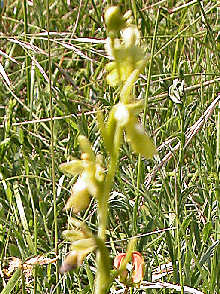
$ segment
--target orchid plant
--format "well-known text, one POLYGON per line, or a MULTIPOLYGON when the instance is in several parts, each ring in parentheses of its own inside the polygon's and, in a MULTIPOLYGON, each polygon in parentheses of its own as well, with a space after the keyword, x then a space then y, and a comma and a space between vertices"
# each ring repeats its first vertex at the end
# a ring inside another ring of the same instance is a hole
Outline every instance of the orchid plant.
POLYGON ((81 265, 87 254, 93 251, 96 251, 97 268, 94 294, 106 294, 112 282, 117 275, 124 276, 124 282, 127 278, 126 265, 131 257, 132 262, 133 272, 131 276, 130 283, 139 284, 143 278, 143 274, 144 262, 141 254, 133 250, 129 249, 126 254, 119 254, 115 259, 114 263, 116 270, 116 274, 112 274, 108 249, 105 244, 108 214, 108 203, 119 156, 119 150, 123 140, 124 134, 126 139, 130 144, 134 152, 150 159, 156 153, 156 149, 151 140, 145 132, 143 126, 138 121, 137 115, 143 110, 143 102, 137 101, 134 95, 134 85, 145 66, 149 57, 145 54, 144 49, 140 45, 140 34, 137 27, 132 24, 132 18, 130 10, 123 15, 117 6, 107 8, 104 16, 108 35, 105 48, 111 60, 106 66, 108 84, 113 87, 118 87, 119 91, 119 102, 114 106, 110 112, 107 121, 104 117, 101 111, 97 111, 97 118, 98 124, 108 156, 107 163, 105 167, 101 156, 95 154, 87 138, 79 135, 78 140, 82 154, 80 159, 75 159, 71 161, 60 165, 61 171, 68 173, 74 176, 78 175, 78 179, 72 188, 70 197, 66 204, 66 209, 72 209, 73 213, 79 213, 88 207, 92 196, 97 202, 98 226, 98 233, 96 236, 90 232, 86 225, 73 218, 70 224, 70 230, 65 231, 64 235, 71 243, 69 255, 66 258, 60 270, 63 273, 81 265))

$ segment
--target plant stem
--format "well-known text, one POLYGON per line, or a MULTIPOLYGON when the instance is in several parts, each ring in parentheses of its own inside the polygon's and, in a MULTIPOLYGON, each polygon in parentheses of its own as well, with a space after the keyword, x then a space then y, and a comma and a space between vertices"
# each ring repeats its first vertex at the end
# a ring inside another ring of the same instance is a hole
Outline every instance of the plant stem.
POLYGON ((106 236, 106 231, 108 215, 108 202, 117 166, 118 156, 119 155, 120 139, 122 132, 120 128, 116 130, 114 144, 115 148, 113 154, 111 154, 109 163, 108 168, 108 173, 107 173, 103 187, 98 198, 98 218, 99 222, 98 229, 98 236, 103 242, 103 248, 99 247, 96 258, 97 264, 96 286, 95 290, 95 294, 105 294, 109 285, 110 281, 110 268, 106 263, 106 259, 109 259, 109 255, 106 247, 104 243, 106 236), (102 258, 104 254, 107 258, 102 258))
MULTIPOLYGON (((99 222, 98 229, 98 236, 104 243, 106 236, 106 232, 108 213, 108 203, 110 192, 112 185, 115 173, 116 167, 116 161, 112 158, 111 158, 109 166, 109 170, 106 179, 103 191, 103 193, 100 198, 98 202, 98 218, 99 222)), ((99 248, 97 252, 96 260, 97 262, 97 266, 96 285, 95 294, 105 294, 108 286, 108 281, 106 281, 106 276, 110 276, 110 268, 104 271, 103 269, 106 265, 105 264, 106 260, 102 258, 101 250, 103 249, 99 248)), ((108 250, 107 249, 104 244, 104 250, 108 250)))
MULTIPOLYGON (((158 9, 157 14, 156 22, 154 32, 152 43, 151 51, 151 55, 148 70, 147 82, 145 98, 144 111, 144 128, 146 125, 146 117, 148 106, 148 98, 149 94, 150 84, 152 69, 154 53, 156 42, 156 36, 158 28, 158 22, 160 13, 160 9, 158 9)), ((134 207, 133 216, 133 235, 135 235, 137 230, 137 220, 139 201, 139 194, 138 192, 140 187, 141 169, 141 155, 139 155, 138 158, 138 164, 137 183, 137 188, 134 207)))
MULTIPOLYGON (((218 217, 216 221, 215 229, 216 233, 216 240, 219 240, 220 238, 220 189, 220 185, 219 181, 220 177, 220 103, 219 101, 218 108, 218 113, 217 124, 216 129, 217 127, 217 147, 216 151, 217 165, 217 173, 216 190, 217 208, 217 213, 218 217)), ((218 262, 220 254, 220 248, 218 248, 215 253, 213 262, 214 262, 218 265, 219 262, 218 262)), ((217 288, 219 288, 220 284, 220 282, 218 277, 219 274, 220 276, 220 270, 218 275, 217 274, 216 276, 217 288)))
POLYGON ((179 159, 177 168, 178 170, 178 184, 176 180, 175 203, 176 223, 176 228, 177 248, 177 256, 179 268, 179 274, 181 290, 181 294, 184 294, 184 283, 182 269, 181 247, 181 243, 180 228, 181 230, 180 210, 181 202, 179 198, 179 195, 181 195, 182 187, 182 168, 184 156, 185 135, 184 130, 184 110, 183 112, 184 105, 180 105, 181 109, 179 108, 178 108, 180 120, 180 124, 181 140, 180 144, 181 144, 179 152, 179 159), (179 189, 176 188, 179 187, 179 189))
POLYGON ((13 289, 16 285, 21 277, 22 272, 20 266, 14 273, 8 282, 6 286, 1 292, 1 294, 7 294, 12 293, 13 289))
MULTIPOLYGON (((27 91, 27 103, 29 106, 30 102, 30 57, 29 57, 27 52, 25 49, 25 57, 26 73, 27 91)), ((23 5, 24 23, 24 28, 25 38, 25 42, 27 42, 28 26, 28 16, 27 5, 27 1, 25 0, 23 0, 23 5)))
MULTIPOLYGON (((58 232, 57 215, 56 198, 55 167, 55 163, 54 142, 54 132, 53 111, 52 90, 52 74, 51 53, 51 49, 49 32, 50 30, 50 17, 49 0, 46 1, 47 19, 47 23, 48 43, 48 56, 49 76, 49 98, 50 116, 51 122, 50 120, 51 140, 51 166, 52 186, 53 199, 54 219, 54 247, 55 253, 57 256, 58 252, 58 232)), ((56 263, 56 286, 59 282, 59 278, 58 263, 56 263)), ((59 293, 59 288, 58 286, 56 292, 59 293)))
POLYGON ((98 201, 98 216, 99 220, 98 235, 102 240, 105 240, 105 238, 107 223, 108 205, 107 201, 98 201))

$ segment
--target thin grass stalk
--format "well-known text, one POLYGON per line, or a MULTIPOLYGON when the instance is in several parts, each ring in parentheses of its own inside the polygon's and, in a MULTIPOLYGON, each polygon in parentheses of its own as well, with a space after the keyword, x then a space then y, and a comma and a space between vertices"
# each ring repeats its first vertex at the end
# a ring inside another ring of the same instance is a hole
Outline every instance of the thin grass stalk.
MULTIPOLYGON (((152 43, 150 60, 148 70, 147 82, 145 98, 144 113, 144 128, 146 125, 146 116, 148 108, 148 98, 149 94, 150 84, 152 69, 153 60, 155 47, 156 41, 156 36, 158 28, 158 22, 160 13, 160 9, 158 9, 157 14, 155 28, 152 43)), ((138 165, 137 180, 137 184, 136 186, 137 190, 137 194, 135 199, 135 203, 133 213, 133 235, 135 235, 137 231, 137 220, 138 210, 139 200, 140 196, 138 192, 140 187, 141 173, 141 155, 139 155, 138 158, 138 165)))
POLYGON ((219 112, 220 108, 220 103, 219 101, 218 108, 218 112, 217 123, 216 127, 217 131, 217 142, 216 151, 217 165, 217 169, 218 173, 220 172, 219 167, 220 169, 220 110, 219 112))
MULTIPOLYGON (((217 184, 216 182, 217 187, 216 191, 217 205, 217 216, 215 228, 216 236, 216 240, 219 240, 220 238, 220 187, 220 180, 219 182, 220 176, 220 103, 219 101, 218 107, 218 111, 217 124, 216 129, 217 127, 217 147, 216 151, 217 165, 217 184)), ((219 263, 220 251, 220 246, 218 246, 214 255, 213 260, 216 264, 216 268, 219 263)), ((218 272, 216 276, 216 285, 218 289, 220 286, 220 279, 219 281, 220 274, 220 270, 218 270, 218 272)))
POLYGON ((137 13, 136 0, 131 0, 132 9, 134 16, 136 26, 137 24, 137 13))
MULTIPOLYGON (((217 187, 216 191, 217 205, 217 215, 220 216, 220 189, 218 188, 220 184, 219 180, 220 178, 220 110, 219 112, 220 107, 220 103, 219 101, 218 107, 217 128, 217 145, 216 149, 217 167, 217 172, 218 176, 216 182, 217 187)), ((218 69, 220 69, 220 53, 217 47, 217 42, 216 44, 215 36, 211 27, 208 20, 202 4, 201 4, 200 0, 196 0, 200 8, 202 14, 205 21, 206 28, 211 40, 211 46, 213 46, 215 50, 214 51, 216 55, 216 57, 218 69)), ((216 236, 216 240, 219 240, 220 236, 220 217, 218 217, 216 221, 215 228, 216 236)), ((213 263, 217 264, 218 266, 218 259, 220 255, 220 248, 218 247, 213 257, 213 263)), ((216 275, 217 287, 219 286, 218 275, 219 274, 216 275)), ((214 290, 213 283, 211 283, 211 287, 213 288, 210 293, 214 293, 214 290)))
POLYGON ((98 201, 98 211, 99 219, 98 236, 104 241, 105 241, 106 235, 107 220, 108 212, 108 202, 110 194, 110 192, 114 178, 114 177, 116 170, 117 163, 117 159, 113 158, 110 159, 109 169, 108 173, 106 177, 106 181, 104 189, 103 194, 101 201, 98 201))
MULTIPOLYGON (((195 24, 200 20, 201 20, 202 16, 200 16, 197 18, 191 23, 187 26, 181 31, 178 33, 161 47, 155 54, 154 57, 156 57, 158 55, 174 41, 174 40, 178 38, 191 27, 195 24)), ((210 13, 211 11, 217 7, 218 7, 219 4, 218 3, 214 5, 214 6, 207 10, 207 13, 210 13)))
POLYGON ((148 70, 147 82, 146 89, 145 98, 144 115, 144 126, 146 126, 146 116, 148 109, 148 101, 150 85, 151 76, 152 72, 152 68, 154 56, 155 47, 156 43, 156 38, 158 27, 160 12, 160 7, 157 12, 157 14, 155 26, 153 38, 152 43, 151 52, 148 70))
POLYGON ((22 271, 20 267, 14 272, 14 273, 8 282, 6 286, 1 292, 1 294, 7 294, 12 293, 13 290, 16 285, 20 279, 21 277, 22 271))
POLYGON ((22 286, 21 293, 24 294, 26 294, 25 285, 25 275, 23 270, 23 266, 22 264, 21 271, 21 280, 22 284, 21 282, 22 286))
POLYGON ((202 5, 200 1, 201 0, 197 0, 197 2, 200 8, 201 12, 202 15, 205 21, 206 28, 211 40, 211 45, 214 46, 215 52, 217 56, 217 57, 218 67, 219 65, 220 54, 216 44, 215 37, 212 29, 210 25, 206 16, 206 14, 202 5))
MULTIPOLYGON (((27 86, 26 84, 27 90, 27 103, 29 106, 30 102, 30 91, 31 87, 30 70, 30 58, 28 54, 25 49, 25 56, 26 74, 26 80, 27 86)), ((25 0, 23 0, 23 5, 24 23, 24 28, 25 38, 25 42, 27 42, 28 26, 28 16, 27 5, 27 1, 25 0)))
POLYGON ((179 275, 181 290, 181 294, 184 294, 184 283, 183 274, 182 270, 183 270, 182 266, 181 249, 181 236, 180 232, 181 228, 180 211, 181 204, 180 202, 179 195, 181 194, 182 188, 182 171, 184 156, 185 135, 184 128, 184 110, 183 112, 184 105, 181 104, 178 108, 180 121, 180 133, 181 137, 179 153, 179 158, 177 167, 178 171, 177 173, 178 179, 178 181, 176 181, 175 198, 175 204, 176 224, 176 229, 177 249, 177 257, 179 268, 179 275))
MULTIPOLYGON (((54 130, 53 111, 52 90, 52 68, 51 51, 50 38, 49 34, 50 30, 50 17, 49 4, 49 0, 47 0, 46 3, 47 18, 48 48, 48 56, 49 78, 49 100, 50 116, 51 122, 50 120, 51 141, 51 166, 52 188, 53 198, 54 220, 54 250, 56 255, 58 255, 58 232, 57 215, 56 196, 56 192, 55 171, 55 163, 54 142, 54 130)), ((56 285, 58 285, 59 281, 59 277, 58 262, 56 262, 56 285)), ((55 292, 59 293, 59 287, 57 287, 55 292)))
MULTIPOLYGON (((27 184, 30 197, 33 214, 34 224, 34 253, 37 257, 37 236, 38 238, 37 229, 37 216, 35 208, 34 200, 32 192, 30 187, 29 180, 27 177, 26 182, 27 184)), ((37 292, 37 267, 34 267, 33 271, 34 283, 34 287, 33 294, 36 294, 37 292)))

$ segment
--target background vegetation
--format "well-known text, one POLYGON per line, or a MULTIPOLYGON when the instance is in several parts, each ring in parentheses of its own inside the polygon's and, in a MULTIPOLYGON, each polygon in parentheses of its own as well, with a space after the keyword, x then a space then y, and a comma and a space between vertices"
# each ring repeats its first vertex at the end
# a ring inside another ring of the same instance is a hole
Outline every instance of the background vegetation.
MULTIPOLYGON (((80 133, 88 137, 97 152, 105 153, 96 124, 96 106, 101 107, 107 113, 118 99, 117 92, 106 84, 104 67, 108 60, 104 48, 106 33, 103 20, 104 8, 109 4, 120 4, 123 12, 131 9, 142 35, 142 42, 146 47, 146 53, 152 52, 152 63, 148 64, 136 86, 136 96, 147 101, 146 116, 146 131, 153 139, 158 149, 158 154, 152 161, 140 160, 125 144, 121 150, 120 162, 110 201, 110 212, 108 236, 108 245, 113 258, 117 252, 125 251, 130 237, 138 236, 137 250, 143 254, 146 264, 145 280, 150 282, 155 275, 155 269, 171 262, 172 268, 160 281, 180 284, 179 274, 181 267, 184 284, 207 293, 219 293, 220 286, 219 211, 219 187, 220 125, 218 121, 217 103, 219 99, 220 63, 220 44, 219 33, 220 9, 218 1, 187 1, 175 0, 147 1, 53 0, 47 1, 3 0, 0 9, 0 198, 0 287, 1 293, 14 272, 7 269, 14 256, 25 262, 32 257, 41 256, 45 258, 45 265, 36 265, 30 277, 25 270, 11 293, 92 293, 96 257, 91 253, 82 267, 67 275, 59 275, 58 269, 68 250, 68 244, 61 237, 71 213, 62 210, 69 195, 70 189, 75 180, 63 175, 58 168, 59 164, 80 155, 77 137, 80 133), (168 98, 168 90, 176 77, 185 82, 185 92, 182 105, 175 104, 168 98), (211 110, 209 119, 205 111, 218 96, 211 110), (186 142, 193 125, 195 131, 184 149, 186 142), (170 152, 170 159, 162 166, 161 161, 170 152), (198 129, 194 124, 198 121, 202 123, 198 129), (177 262, 178 254, 182 261, 181 265, 177 262), (48 27, 51 33, 48 40, 48 27), (175 229, 179 223, 179 232, 175 229), (58 254, 58 261, 53 260, 58 254)), ((86 222, 92 231, 97 231, 96 206, 94 201, 87 210, 76 217, 86 222)), ((149 293, 175 293, 170 290, 145 290, 149 293)), ((121 285, 116 281, 114 291, 120 293, 121 285)))

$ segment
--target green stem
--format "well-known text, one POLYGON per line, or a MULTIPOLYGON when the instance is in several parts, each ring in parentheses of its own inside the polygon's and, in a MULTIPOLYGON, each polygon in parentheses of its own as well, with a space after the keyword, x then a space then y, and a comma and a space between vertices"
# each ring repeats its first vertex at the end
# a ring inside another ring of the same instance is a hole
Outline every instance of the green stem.
POLYGON ((156 43, 156 38, 158 27, 160 13, 160 9, 158 9, 156 21, 154 32, 152 43, 151 52, 150 60, 148 70, 147 82, 146 89, 145 99, 144 116, 144 127, 146 124, 146 116, 148 108, 148 100, 149 94, 150 84, 152 69, 154 54, 155 47, 156 43))
POLYGON ((105 294, 109 285, 110 281, 110 267, 106 263, 109 258, 109 254, 107 249, 104 243, 105 242, 108 214, 108 202, 116 170, 119 153, 120 139, 122 132, 121 128, 115 130, 114 146, 115 146, 113 155, 111 153, 110 161, 108 166, 108 170, 103 187, 100 192, 100 194, 98 197, 98 218, 99 222, 98 229, 98 238, 103 242, 102 246, 98 249, 96 258, 97 264, 97 270, 96 281, 95 294, 105 294))
POLYGON ((219 51, 217 47, 217 43, 215 39, 215 36, 211 27, 208 20, 205 12, 203 7, 201 3, 201 0, 197 0, 197 2, 201 10, 201 12, 204 18, 206 27, 211 40, 211 46, 213 46, 215 50, 213 51, 215 52, 217 56, 217 60, 218 66, 219 68, 220 62, 219 63, 220 55, 219 51))
POLYGON ((107 290, 111 281, 110 276, 110 262, 109 253, 107 248, 103 240, 99 238, 96 238, 96 243, 98 247, 97 256, 97 270, 96 281, 95 294, 103 294, 107 293, 107 290))
POLYGON ((98 201, 98 216, 99 220, 98 235, 102 240, 105 240, 106 236, 107 219, 108 211, 108 205, 107 201, 98 201))
MULTIPOLYGON (((144 128, 146 125, 146 116, 148 108, 148 99, 150 86, 150 82, 151 78, 153 61, 154 53, 156 42, 156 36, 158 28, 159 17, 160 13, 160 9, 158 9, 157 14, 156 22, 154 32, 152 43, 151 51, 151 55, 148 69, 147 84, 145 97, 144 114, 144 128)), ((137 189, 136 193, 135 202, 133 213, 133 235, 135 235, 137 230, 137 218, 138 214, 139 198, 139 194, 138 192, 140 187, 141 171, 141 155, 139 155, 138 158, 138 164, 137 183, 137 189)))
POLYGON ((181 290, 181 294, 184 294, 184 282, 182 268, 181 247, 181 237, 180 233, 181 227, 180 210, 181 202, 178 195, 181 195, 182 187, 182 177, 183 177, 182 173, 182 169, 184 157, 185 134, 184 131, 184 113, 183 109, 184 105, 180 105, 181 109, 179 108, 178 107, 180 120, 181 144, 179 154, 179 160, 178 165, 177 167, 179 172, 178 175, 179 179, 178 184, 176 181, 175 201, 176 222, 176 229, 177 249, 177 256, 179 268, 179 274, 181 290), (176 188, 179 187, 179 189, 176 188))
MULTIPOLYGON (((37 255, 37 239, 38 235, 37 230, 37 216, 34 201, 34 199, 29 182, 29 180, 27 177, 26 181, 28 188, 30 198, 31 202, 31 204, 33 212, 34 226, 34 254, 37 255)), ((37 270, 35 266, 33 270, 34 285, 33 294, 36 294, 37 292, 37 270)))
MULTIPOLYGON (((50 38, 49 34, 50 28, 50 17, 49 0, 46 1, 47 19, 47 23, 48 43, 48 55, 49 75, 49 100, 50 116, 51 122, 50 120, 51 140, 51 166, 52 186, 53 199, 54 219, 54 246, 55 254, 58 255, 58 231, 57 216, 56 195, 55 171, 55 162, 54 141, 54 132, 53 111, 52 90, 52 70, 51 51, 50 38)), ((59 282, 59 278, 58 263, 56 263, 56 284, 60 283, 59 282)), ((57 287, 57 291, 55 292, 59 293, 59 287, 57 287)))
MULTIPOLYGON (((27 103, 29 106, 30 102, 30 69, 30 57, 29 57, 27 52, 25 49, 25 57, 26 73, 27 91, 27 103)), ((27 42, 28 26, 28 16, 27 5, 27 1, 25 0, 23 0, 23 5, 24 23, 24 28, 25 38, 25 42, 27 42)))
MULTIPOLYGON (((220 177, 220 103, 219 101, 218 108, 218 113, 217 124, 216 129, 217 127, 217 147, 216 151, 217 165, 217 171, 216 190, 217 208, 217 216, 215 227, 216 236, 216 240, 219 240, 220 238, 220 179, 219 181, 220 177)), ((219 264, 220 248, 220 246, 216 251, 213 260, 216 264, 217 265, 219 264)), ((220 270, 218 270, 218 275, 217 273, 216 278, 217 288, 219 288, 220 286, 220 279, 218 278, 220 275, 220 270)))
POLYGON ((137 20, 137 13, 136 0, 131 0, 132 8, 135 20, 135 24, 138 25, 137 20))

